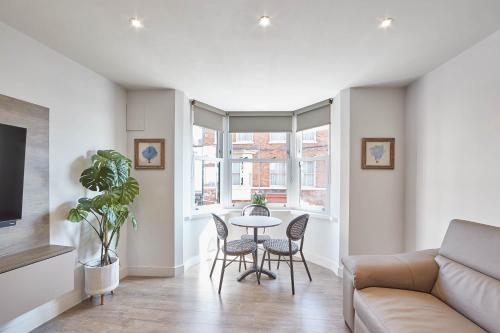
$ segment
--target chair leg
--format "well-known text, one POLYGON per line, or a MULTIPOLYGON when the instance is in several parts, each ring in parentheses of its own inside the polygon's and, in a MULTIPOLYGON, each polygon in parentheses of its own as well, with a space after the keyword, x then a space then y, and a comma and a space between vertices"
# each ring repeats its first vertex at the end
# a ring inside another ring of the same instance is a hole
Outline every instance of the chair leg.
POLYGON ((278 257, 277 270, 279 270, 281 258, 281 256, 278 257))
POLYGON ((271 263, 270 252, 268 252, 268 268, 271 272, 271 263))
POLYGON ((290 254, 290 268, 291 278, 292 294, 293 295, 295 294, 294 283, 294 279, 293 262, 293 257, 291 253, 290 254))
POLYGON ((310 282, 312 282, 311 274, 310 274, 305 258, 301 250, 300 252, 302 259, 303 262, 306 269, 306 271, 309 277, 310 282))
MULTIPOLYGON (((258 284, 260 285, 260 276, 259 271, 256 270, 256 275, 258 284)), ((253 262, 257 262, 258 258, 256 253, 252 253, 253 262)))
POLYGON ((263 270, 264 263, 266 256, 266 252, 268 251, 264 251, 264 255, 263 255, 261 264, 259 272, 259 278, 258 282, 260 285, 260 279, 262 270, 263 270))
POLYGON ((240 256, 239 259, 239 270, 237 271, 241 272, 242 258, 242 256, 240 256))
POLYGON ((210 273, 210 278, 211 278, 215 267, 219 252, 219 249, 218 249, 215 257, 213 263, 210 273))
POLYGON ((224 253, 224 256, 222 268, 220 279, 219 287, 218 291, 219 295, 221 293, 221 289, 223 281, 224 274, 225 270, 226 262, 226 253, 224 253))
POLYGON ((244 269, 247 270, 247 266, 245 256, 241 256, 243 257, 244 269))

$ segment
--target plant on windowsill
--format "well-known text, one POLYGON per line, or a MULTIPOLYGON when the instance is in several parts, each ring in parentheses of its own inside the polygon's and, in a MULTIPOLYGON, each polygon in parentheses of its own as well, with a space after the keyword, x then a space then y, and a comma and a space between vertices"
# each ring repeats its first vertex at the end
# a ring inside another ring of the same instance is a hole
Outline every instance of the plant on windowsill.
POLYGON ((259 205, 266 206, 267 200, 266 202, 266 197, 265 193, 261 193, 257 192, 252 195, 252 204, 257 205, 259 205))
POLYGON ((103 295, 108 292, 112 292, 119 285, 119 260, 112 246, 116 249, 119 241, 121 228, 129 221, 136 230, 137 222, 129 206, 139 194, 139 184, 134 178, 130 176, 131 160, 114 150, 100 150, 91 157, 91 166, 83 171, 79 179, 81 184, 87 189, 95 193, 95 196, 79 198, 77 205, 69 211, 68 220, 75 223, 85 222, 94 230, 100 242, 100 258, 85 264, 85 289, 88 296, 101 295, 101 305, 103 302, 103 295))

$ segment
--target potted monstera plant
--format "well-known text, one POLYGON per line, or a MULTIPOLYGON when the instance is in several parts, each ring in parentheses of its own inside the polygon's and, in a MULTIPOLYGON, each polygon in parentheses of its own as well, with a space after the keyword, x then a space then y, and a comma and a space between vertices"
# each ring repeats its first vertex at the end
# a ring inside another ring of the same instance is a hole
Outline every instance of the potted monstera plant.
POLYGON ((114 150, 100 150, 91 157, 91 166, 83 171, 79 179, 81 184, 90 191, 89 196, 78 199, 77 205, 69 211, 68 220, 74 223, 87 223, 95 233, 100 243, 100 257, 85 264, 85 289, 88 296, 101 295, 101 304, 103 304, 104 293, 111 292, 119 285, 119 260, 114 250, 118 245, 121 229, 129 221, 136 230, 137 222, 131 209, 130 205, 139 194, 139 184, 134 178, 130 176, 131 160, 114 150))

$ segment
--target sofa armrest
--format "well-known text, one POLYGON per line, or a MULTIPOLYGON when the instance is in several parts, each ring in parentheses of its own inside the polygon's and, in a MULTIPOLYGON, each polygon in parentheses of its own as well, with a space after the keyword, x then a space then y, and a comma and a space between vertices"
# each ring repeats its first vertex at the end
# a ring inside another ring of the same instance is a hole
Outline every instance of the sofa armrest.
POLYGON ((369 287, 381 287, 403 289, 424 292, 430 292, 436 280, 438 272, 438 266, 434 259, 438 252, 437 249, 428 250, 406 253, 390 255, 368 255, 350 256, 342 259, 344 266, 352 275, 354 289, 361 289, 369 287))
POLYGON ((430 292, 437 278, 438 272, 438 266, 434 259, 438 253, 437 249, 391 255, 365 255, 351 256, 343 258, 342 262, 344 266, 343 271, 343 314, 346 324, 354 332, 354 325, 355 311, 353 301, 354 290, 372 287, 381 287, 411 290, 425 292, 430 292))

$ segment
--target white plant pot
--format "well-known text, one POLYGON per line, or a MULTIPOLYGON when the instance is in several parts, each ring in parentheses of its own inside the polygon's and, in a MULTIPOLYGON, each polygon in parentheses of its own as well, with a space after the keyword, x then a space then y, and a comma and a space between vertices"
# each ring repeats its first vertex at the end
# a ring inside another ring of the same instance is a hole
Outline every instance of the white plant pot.
POLYGON ((86 294, 91 296, 98 295, 102 295, 108 292, 110 292, 117 288, 119 284, 119 259, 116 257, 111 257, 111 264, 101 267, 100 264, 100 260, 95 260, 88 263, 84 266, 85 274, 85 290, 86 294))

